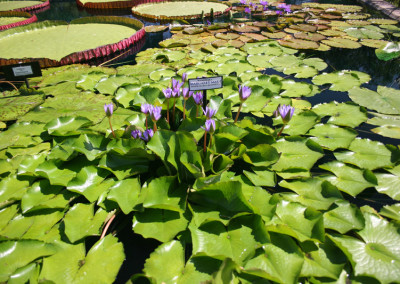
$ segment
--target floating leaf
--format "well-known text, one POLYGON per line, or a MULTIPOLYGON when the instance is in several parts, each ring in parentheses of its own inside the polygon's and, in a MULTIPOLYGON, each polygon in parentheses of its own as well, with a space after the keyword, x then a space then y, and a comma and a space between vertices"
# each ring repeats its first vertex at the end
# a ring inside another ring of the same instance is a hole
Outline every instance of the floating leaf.
POLYGON ((172 211, 168 210, 147 208, 142 212, 138 212, 134 214, 132 228, 134 232, 141 235, 145 238, 153 238, 162 242, 166 242, 170 241, 175 238, 178 233, 185 230, 187 226, 188 221, 183 214, 176 211, 172 211))
POLYGON ((330 89, 334 91, 342 91, 342 92, 351 90, 353 87, 357 87, 364 83, 368 82, 370 79, 369 75, 361 72, 344 70, 344 71, 329 73, 325 73, 315 76, 312 80, 313 83, 318 85, 331 84, 330 89))
POLYGON ((356 138, 351 144, 349 148, 347 148, 351 151, 335 152, 334 154, 337 159, 342 162, 353 164, 361 168, 372 170, 379 168, 391 166, 393 165, 393 155, 395 154, 381 143, 367 139, 356 138))
POLYGON ((146 276, 150 277, 159 283, 172 283, 179 277, 183 274, 184 268, 184 248, 179 241, 172 240, 172 241, 161 244, 155 251, 151 253, 149 258, 145 262, 143 270, 146 276), (172 258, 174 261, 171 263, 172 258))
POLYGON ((324 222, 325 228, 332 229, 344 234, 352 230, 360 230, 364 228, 365 223, 364 218, 360 210, 355 206, 346 201, 340 201, 335 204, 335 208, 324 213, 324 222))
POLYGON ((108 213, 101 208, 94 212, 94 203, 88 204, 78 203, 73 206, 67 213, 64 219, 65 229, 65 233, 68 238, 71 242, 75 242, 87 236, 100 234, 100 229, 103 224, 106 220, 108 213))
POLYGON ((343 235, 343 236, 336 235, 330 236, 337 246, 342 249, 350 261, 355 272, 355 276, 370 276, 375 278, 382 283, 388 283, 396 281, 400 276, 400 251, 396 244, 400 241, 400 237, 395 227, 391 224, 375 215, 368 213, 364 213, 365 223, 365 228, 357 233, 362 240, 351 237, 343 235))
POLYGON ((0 275, 0 281, 6 282, 13 273, 19 268, 23 267, 38 258, 51 255, 56 252, 56 247, 52 244, 47 243, 35 240, 22 240, 20 241, 8 241, 0 242, 0 253, 2 254, 2 258, 0 260, 0 264, 2 268, 2 271, 0 275))
POLYGON ((278 41, 280 45, 291 48, 298 49, 317 49, 319 48, 319 44, 317 42, 309 40, 299 39, 284 39, 278 41))
POLYGON ((347 126, 352 128, 356 127, 367 120, 367 115, 365 112, 361 111, 359 106, 343 103, 331 102, 329 103, 321 104, 314 106, 312 110, 320 117, 330 116, 328 123, 334 124, 340 126, 347 126))
POLYGON ((400 200, 400 194, 398 189, 400 184, 399 178, 400 174, 400 166, 397 166, 392 169, 388 169, 388 171, 392 174, 382 173, 377 173, 376 176, 378 180, 378 185, 376 186, 376 190, 381 193, 385 194, 389 196, 393 199, 396 200, 400 200))
POLYGON ((280 283, 296 283, 301 271, 304 261, 304 257, 300 249, 293 239, 284 235, 272 233, 271 234, 272 243, 270 243, 263 245, 263 253, 261 253, 246 263, 244 272, 249 274, 280 283), (282 260, 284 261, 285 265, 282 265, 282 260))
POLYGON ((388 114, 400 114, 400 101, 399 97, 400 91, 395 89, 382 86, 378 86, 377 92, 375 92, 365 88, 355 88, 349 91, 349 95, 352 100, 359 104, 368 108, 376 110, 381 113, 388 114))
POLYGON ((138 203, 138 201, 141 191, 141 186, 138 179, 127 179, 120 181, 116 182, 113 186, 109 188, 109 192, 106 198, 114 201, 117 202, 122 211, 127 215, 131 212, 138 203))
POLYGON ((26 91, 22 92, 16 91, 6 92, 0 98, 0 121, 4 121, 15 120, 31 110, 44 102, 44 93, 36 91, 32 92, 28 92, 26 91))
POLYGON ((311 137, 311 139, 316 142, 323 147, 333 151, 339 148, 347 148, 357 135, 357 133, 355 130, 348 128, 342 128, 332 124, 317 124, 307 133, 315 137, 311 137))
POLYGON ((309 178, 301 180, 288 182, 289 181, 284 180, 279 183, 280 186, 287 188, 293 191, 302 197, 302 199, 298 201, 303 204, 317 210, 326 210, 335 202, 342 199, 342 196, 336 187, 322 179, 313 179, 309 178))
POLYGON ((322 40, 321 42, 326 45, 334 47, 339 48, 356 49, 361 47, 361 44, 355 41, 349 39, 336 37, 333 37, 326 40, 322 40))
POLYGON ((333 161, 319 166, 321 168, 332 172, 336 175, 334 176, 323 177, 341 190, 349 194, 354 197, 360 193, 366 188, 375 186, 377 184, 373 178, 369 178, 367 173, 362 170, 352 167, 337 161, 333 161))
POLYGON ((322 213, 310 207, 307 207, 301 204, 282 200, 277 205, 275 214, 271 220, 265 224, 267 230, 291 236, 302 242, 309 240, 313 240, 323 242, 324 240, 324 230, 322 213))
POLYGON ((273 145, 281 155, 277 163, 272 166, 272 169, 278 171, 284 171, 290 169, 301 169, 310 170, 316 161, 323 156, 323 150, 316 145, 310 140, 304 139, 296 141, 289 141, 282 139, 280 139, 273 145))

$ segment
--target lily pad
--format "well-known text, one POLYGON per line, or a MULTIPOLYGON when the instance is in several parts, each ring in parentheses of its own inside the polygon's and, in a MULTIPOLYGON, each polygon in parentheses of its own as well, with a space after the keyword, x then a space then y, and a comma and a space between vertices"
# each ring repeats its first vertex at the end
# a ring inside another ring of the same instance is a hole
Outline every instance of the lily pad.
POLYGON ((313 111, 318 114, 321 118, 326 116, 330 116, 328 123, 334 124, 340 126, 356 127, 367 120, 367 114, 361 110, 359 106, 344 103, 330 102, 331 103, 320 104, 313 107, 313 111))
POLYGON ((366 139, 356 138, 351 144, 349 148, 350 151, 336 152, 334 154, 337 160, 347 163, 353 164, 361 168, 366 169, 373 170, 378 168, 389 167, 393 165, 394 158, 393 160, 394 153, 384 145, 382 143, 366 139))
POLYGON ((319 124, 314 126, 314 128, 309 131, 308 134, 314 136, 310 138, 316 142, 323 147, 328 149, 332 151, 336 150, 338 148, 347 148, 357 135, 356 131, 350 128, 342 128, 332 124, 319 124))
POLYGON ((0 121, 4 121, 15 120, 21 116, 28 112, 35 107, 43 103, 44 101, 44 95, 42 92, 32 91, 34 92, 25 91, 23 92, 13 91, 11 92, 6 92, 0 96, 0 121))
POLYGON ((376 113, 372 118, 367 121, 367 123, 374 125, 378 125, 378 127, 372 129, 373 132, 381 135, 387 137, 395 138, 400 139, 400 117, 395 115, 383 115, 376 113))
POLYGON ((378 86, 377 92, 364 88, 356 88, 349 90, 349 95, 352 100, 358 104, 367 108, 372 109, 384 114, 400 114, 400 91, 395 89, 382 86, 378 86))
POLYGON ((312 80, 313 83, 318 85, 331 84, 330 89, 336 91, 348 91, 354 87, 357 87, 364 83, 368 82, 370 80, 370 76, 367 74, 362 72, 356 71, 342 70, 344 71, 338 71, 331 73, 325 73, 315 76, 312 80))
POLYGON ((355 41, 349 39, 337 37, 333 37, 326 40, 323 40, 321 41, 322 43, 332 47, 340 48, 355 49, 360 48, 362 45, 359 43, 355 41))

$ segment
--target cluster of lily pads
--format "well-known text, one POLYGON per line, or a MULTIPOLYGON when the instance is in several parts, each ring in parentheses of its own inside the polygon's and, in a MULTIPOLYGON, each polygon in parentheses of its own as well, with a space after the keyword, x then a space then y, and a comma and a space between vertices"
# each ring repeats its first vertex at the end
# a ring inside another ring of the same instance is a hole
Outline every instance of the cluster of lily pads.
POLYGON ((137 64, 112 68, 71 65, 43 70, 43 77, 30 79, 30 85, 36 88, 2 92, 0 104, 0 282, 113 283, 130 252, 123 236, 126 227, 144 238, 157 240, 157 248, 148 256, 130 282, 171 283, 231 282, 242 283, 349 283, 396 283, 400 277, 400 203, 400 147, 362 138, 360 126, 375 125, 374 134, 396 139, 400 139, 400 90, 380 85, 374 91, 368 83, 373 75, 351 70, 325 72, 327 64, 318 57, 307 57, 272 40, 248 42, 251 32, 242 32, 240 46, 206 45, 215 41, 209 26, 194 37, 187 35, 197 27, 191 27, 185 35, 191 42, 179 47, 155 48, 140 52, 136 58, 137 64), (186 78, 223 76, 223 88, 207 91, 207 98, 185 89, 186 78), (306 99, 323 93, 328 88, 333 96, 347 94, 351 101, 339 103, 334 101, 313 105, 306 99), (200 116, 201 100, 208 100, 208 105, 200 116), (264 69, 274 69, 276 75, 266 75, 264 69), (184 99, 178 99, 177 93, 185 93, 184 99))

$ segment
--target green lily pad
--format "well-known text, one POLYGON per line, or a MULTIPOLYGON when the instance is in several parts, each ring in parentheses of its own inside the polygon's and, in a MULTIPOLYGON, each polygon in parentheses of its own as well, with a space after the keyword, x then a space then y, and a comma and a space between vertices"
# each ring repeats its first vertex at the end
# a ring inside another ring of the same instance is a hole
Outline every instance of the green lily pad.
POLYGON ((255 68, 247 62, 245 61, 233 60, 229 60, 224 63, 219 64, 215 69, 215 72, 222 75, 228 75, 234 72, 238 75, 239 75, 244 72, 251 70, 251 71, 255 71, 255 68))
POLYGON ((340 201, 335 204, 335 208, 324 213, 324 224, 326 228, 332 229, 344 234, 352 230, 360 230, 364 228, 365 223, 364 218, 360 209, 354 205, 346 201, 340 201))
POLYGON ((400 255, 399 248, 395 245, 400 241, 400 237, 395 227, 391 224, 375 215, 368 213, 364 213, 365 223, 365 228, 358 232, 360 240, 353 237, 334 235, 330 237, 335 243, 346 255, 349 259, 355 272, 355 275, 364 276, 369 276, 373 277, 382 283, 389 283, 397 280, 400 276, 400 255))
POLYGON ((309 40, 299 39, 282 39, 278 41, 280 45, 291 48, 298 49, 317 49, 319 48, 319 44, 317 42, 309 40))
POLYGON ((35 91, 33 92, 28 92, 24 91, 24 92, 13 91, 9 92, 7 90, 0 98, 0 120, 3 121, 15 120, 31 110, 44 102, 44 93, 35 91))
POLYGON ((343 103, 331 102, 329 103, 321 104, 314 106, 312 110, 320 117, 330 116, 328 123, 334 124, 340 126, 347 126, 352 128, 356 127, 367 120, 367 114, 361 110, 359 106, 343 103))
POLYGON ((54 254, 57 250, 55 245, 35 240, 22 240, 20 241, 5 241, 0 243, 0 251, 4 256, 0 259, 0 264, 3 269, 0 275, 0 281, 6 282, 13 273, 19 268, 23 267, 36 259, 44 256, 48 256, 54 254))
POLYGON ((129 76, 119 75, 112 75, 108 77, 105 77, 99 80, 94 87, 94 89, 103 94, 113 95, 118 88, 122 85, 127 84, 137 84, 140 82, 137 78, 129 76))
POLYGON ((306 139, 296 140, 292 141, 288 140, 280 139, 273 145, 281 155, 277 163, 272 166, 272 169, 276 171, 283 171, 291 169, 299 169, 310 170, 313 166, 315 162, 323 156, 323 151, 320 147, 310 140, 306 139))
POLYGON ((362 72, 345 70, 343 71, 339 71, 331 73, 325 73, 315 76, 312 80, 313 83, 318 85, 331 84, 330 89, 336 91, 348 91, 354 87, 357 87, 364 83, 366 83, 370 80, 370 76, 362 72))
POLYGON ((400 91, 395 89, 382 86, 378 86, 377 92, 375 92, 365 88, 356 88, 349 91, 349 95, 352 100, 361 105, 385 114, 400 114, 400 101, 399 97, 400 91))
POLYGON ((362 45, 359 43, 355 41, 349 39, 337 37, 333 37, 326 40, 323 40, 321 41, 322 43, 332 47, 340 48, 355 49, 360 48, 362 45))
POLYGON ((134 232, 141 235, 146 238, 152 238, 158 240, 162 242, 166 242, 170 241, 175 238, 178 233, 185 230, 188 224, 188 220, 186 218, 183 214, 176 211, 173 211, 161 209, 146 208, 143 212, 138 212, 134 214, 132 228, 134 232))
POLYGON ((19 119, 21 121, 37 121, 46 123, 58 117, 65 116, 82 116, 87 118, 95 124, 99 123, 105 116, 104 109, 104 105, 111 103, 111 98, 99 94, 87 93, 83 93, 80 95, 59 95, 53 98, 49 98, 39 107, 37 107, 19 119))
POLYGON ((332 172, 336 176, 327 176, 323 177, 342 191, 347 193, 354 197, 360 193, 367 188, 376 186, 376 182, 374 177, 369 173, 363 170, 357 168, 353 166, 350 166, 338 161, 333 161, 320 165, 319 167, 328 171, 332 172))
POLYGON ((373 170, 379 168, 393 166, 393 157, 394 153, 386 147, 382 143, 365 139, 356 138, 351 144, 349 148, 347 148, 351 151, 335 152, 334 154, 337 160, 347 163, 353 164, 361 168, 366 169, 373 170))
MULTIPOLYGON (((291 181, 291 182, 284 180, 279 183, 280 186, 287 188, 293 191, 298 194, 301 198, 297 201, 305 206, 313 208, 317 210, 326 210, 335 202, 343 198, 341 194, 337 188, 328 182, 322 179, 314 178, 306 178, 306 179, 291 181)), ((286 198, 290 196, 286 195, 283 197, 286 198)))
POLYGON ((398 203, 391 205, 387 205, 383 207, 379 213, 380 213, 380 215, 384 216, 397 221, 400 221, 400 203, 398 203))
POLYGON ((151 277, 157 281, 157 283, 171 283, 181 275, 185 265, 184 258, 184 248, 180 242, 173 239, 172 241, 161 244, 155 251, 151 253, 150 257, 145 262, 143 271, 147 276, 151 277), (176 260, 171 264, 171 259, 176 260))
POLYGON ((79 89, 91 91, 95 91, 94 87, 100 80, 108 77, 108 75, 102 72, 98 71, 92 71, 87 74, 83 74, 76 83, 76 87, 79 89))
POLYGON ((399 184, 400 184, 399 180, 400 172, 400 166, 397 166, 392 169, 388 169, 389 173, 391 174, 385 173, 377 173, 376 176, 378 180, 378 185, 376 186, 376 190, 381 193, 385 194, 389 196, 395 200, 400 200, 400 194, 398 188, 399 184))
MULTIPOLYGON (((282 83, 282 90, 285 90, 279 94, 280 96, 285 97, 311 97, 317 94, 320 90, 317 86, 303 82, 297 82, 293 80, 290 80, 286 79, 281 81, 282 83)), ((285 71, 287 70, 286 68, 285 71)))
POLYGON ((65 233, 71 242, 75 242, 87 236, 94 235, 100 235, 100 229, 103 224, 106 220, 108 213, 101 208, 94 212, 94 203, 86 205, 82 203, 78 203, 71 208, 66 214, 64 219, 65 229, 65 233))
MULTIPOLYGON (((353 27, 345 29, 344 30, 348 35, 359 39, 373 39, 378 40, 384 38, 384 35, 380 32, 370 27, 374 27, 372 26, 364 26, 366 27, 356 28, 358 27, 353 27)), ((380 30, 379 28, 376 29, 380 30)))
POLYGON ((395 115, 382 115, 375 112, 374 116, 367 121, 368 124, 376 125, 380 126, 372 129, 373 132, 381 135, 387 137, 395 138, 399 139, 400 137, 400 117, 395 115))
POLYGON ((348 128, 342 128, 332 124, 318 124, 313 127, 307 134, 314 136, 311 139, 316 142, 323 147, 328 149, 332 151, 336 150, 338 148, 347 148, 357 135, 357 133, 355 130, 348 128))

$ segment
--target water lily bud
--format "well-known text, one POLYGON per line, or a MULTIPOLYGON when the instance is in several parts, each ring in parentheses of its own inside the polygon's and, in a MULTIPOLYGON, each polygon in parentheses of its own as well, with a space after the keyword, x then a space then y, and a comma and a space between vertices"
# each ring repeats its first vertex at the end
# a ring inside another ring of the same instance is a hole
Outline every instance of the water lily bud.
POLYGON ((152 105, 145 103, 147 104, 143 104, 141 105, 141 109, 142 113, 143 113, 147 115, 150 111, 150 110, 152 107, 152 105))
POLYGON ((136 139, 141 137, 142 136, 142 132, 140 130, 136 129, 131 132, 132 137, 136 139))
POLYGON ((148 142, 149 141, 152 136, 153 138, 154 132, 153 130, 149 128, 150 129, 145 130, 142 134, 141 132, 140 140, 141 139, 146 142, 148 142))
POLYGON ((213 109, 212 109, 207 106, 205 111, 203 108, 203 111, 204 115, 208 118, 206 119, 211 119, 215 114, 218 111, 213 109))
POLYGON ((281 105, 283 106, 279 106, 277 110, 282 118, 283 123, 286 124, 289 122, 293 115, 295 110, 295 108, 289 105, 281 105))
POLYGON ((161 113, 162 107, 160 106, 156 107, 158 106, 151 106, 150 111, 149 109, 150 116, 153 122, 158 121, 161 117, 161 113))
POLYGON ((216 128, 216 124, 214 119, 207 119, 205 123, 205 127, 203 127, 201 128, 210 133, 214 133, 214 132, 216 128))
POLYGON ((242 102, 246 100, 251 94, 252 91, 250 87, 240 85, 239 88, 239 95, 240 99, 242 102))
POLYGON ((170 98, 172 94, 172 89, 170 88, 166 88, 168 89, 163 89, 163 93, 166 98, 168 99, 170 98))
POLYGON ((109 104, 105 104, 104 107, 105 112, 107 117, 111 117, 113 113, 113 104, 111 103, 109 104))
POLYGON ((201 91, 194 93, 193 96, 192 96, 196 104, 197 105, 201 105, 203 102, 203 95, 201 91))

